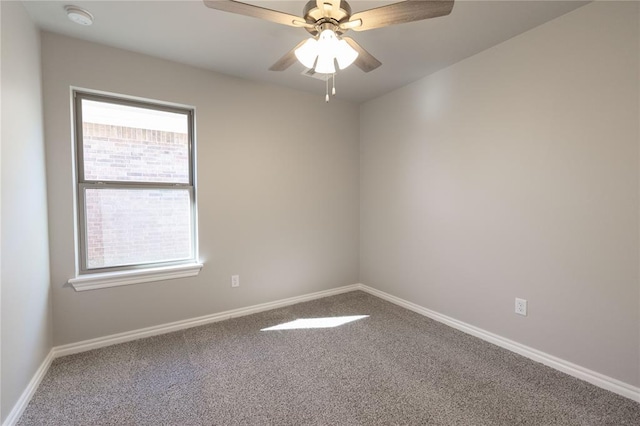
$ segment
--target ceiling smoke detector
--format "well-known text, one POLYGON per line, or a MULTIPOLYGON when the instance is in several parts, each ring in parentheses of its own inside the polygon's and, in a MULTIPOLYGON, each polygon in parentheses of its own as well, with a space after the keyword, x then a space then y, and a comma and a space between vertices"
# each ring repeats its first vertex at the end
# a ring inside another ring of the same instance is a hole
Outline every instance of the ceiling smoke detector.
POLYGON ((87 26, 92 24, 94 19, 92 14, 86 10, 76 6, 68 5, 64 7, 69 19, 74 22, 80 25, 87 26))

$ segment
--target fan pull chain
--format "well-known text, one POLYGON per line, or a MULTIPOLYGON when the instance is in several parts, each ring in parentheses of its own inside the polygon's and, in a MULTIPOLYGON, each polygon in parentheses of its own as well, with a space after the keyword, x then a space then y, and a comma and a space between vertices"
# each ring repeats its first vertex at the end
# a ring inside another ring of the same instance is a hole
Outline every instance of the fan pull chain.
POLYGON ((330 99, 329 94, 329 80, 327 77, 326 84, 326 91, 325 102, 328 103, 330 99))
POLYGON ((336 93, 335 82, 335 73, 333 73, 332 76, 332 94, 334 97, 336 93))

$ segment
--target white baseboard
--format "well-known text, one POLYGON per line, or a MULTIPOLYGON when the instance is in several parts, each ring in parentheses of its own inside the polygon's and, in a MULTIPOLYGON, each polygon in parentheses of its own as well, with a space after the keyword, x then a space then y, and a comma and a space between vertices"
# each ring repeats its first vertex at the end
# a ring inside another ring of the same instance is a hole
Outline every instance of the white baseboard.
POLYGON ((55 358, 73 354, 148 337, 159 335, 238 317, 308 301, 356 290, 360 288, 358 283, 337 288, 265 303, 194 318, 126 332, 111 335, 59 346, 53 348, 55 358))
POLYGON ((358 288, 368 293, 452 327, 459 330, 543 364, 577 378, 635 401, 640 402, 640 388, 631 385, 597 372, 588 369, 546 353, 495 334, 455 319, 384 292, 359 283, 358 288))
POLYGON ((452 327, 551 367, 560 371, 636 401, 640 402, 640 389, 628 384, 561 359, 444 315, 363 284, 354 284, 337 288, 265 303, 204 316, 92 339, 60 346, 53 347, 34 375, 2 426, 12 426, 16 424, 55 358, 148 337, 159 335, 238 317, 357 290, 361 290, 452 327))
POLYGON ((355 284, 265 303, 204 316, 121 333, 64 345, 53 347, 36 372, 29 384, 1 426, 11 426, 15 425, 27 406, 54 359, 60 357, 139 339, 168 333, 224 320, 248 315, 295 304, 353 291, 360 289, 360 284, 355 284))
POLYGON ((46 374, 52 362, 55 357, 53 348, 49 352, 41 364, 9 414, 1 426, 14 426, 20 418, 30 401, 33 395, 39 386, 42 380, 46 374))

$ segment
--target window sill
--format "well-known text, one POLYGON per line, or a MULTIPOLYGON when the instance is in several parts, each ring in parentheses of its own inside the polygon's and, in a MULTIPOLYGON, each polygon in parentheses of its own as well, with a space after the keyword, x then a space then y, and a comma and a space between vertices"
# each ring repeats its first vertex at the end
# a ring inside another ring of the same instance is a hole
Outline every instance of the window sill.
POLYGON ((204 265, 200 263, 193 263, 191 264, 161 267, 145 269, 111 272, 82 275, 71 279, 67 282, 77 291, 82 291, 149 282, 197 276, 204 265))

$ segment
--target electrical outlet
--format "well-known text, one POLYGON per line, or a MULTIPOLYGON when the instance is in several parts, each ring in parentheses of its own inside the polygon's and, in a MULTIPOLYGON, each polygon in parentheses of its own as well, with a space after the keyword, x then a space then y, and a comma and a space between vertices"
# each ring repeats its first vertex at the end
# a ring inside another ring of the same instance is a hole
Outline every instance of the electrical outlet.
POLYGON ((527 316, 527 300, 518 298, 516 298, 515 301, 515 313, 520 315, 527 316))
POLYGON ((240 282, 239 275, 233 275, 231 278, 231 287, 238 287, 240 286, 240 282))

